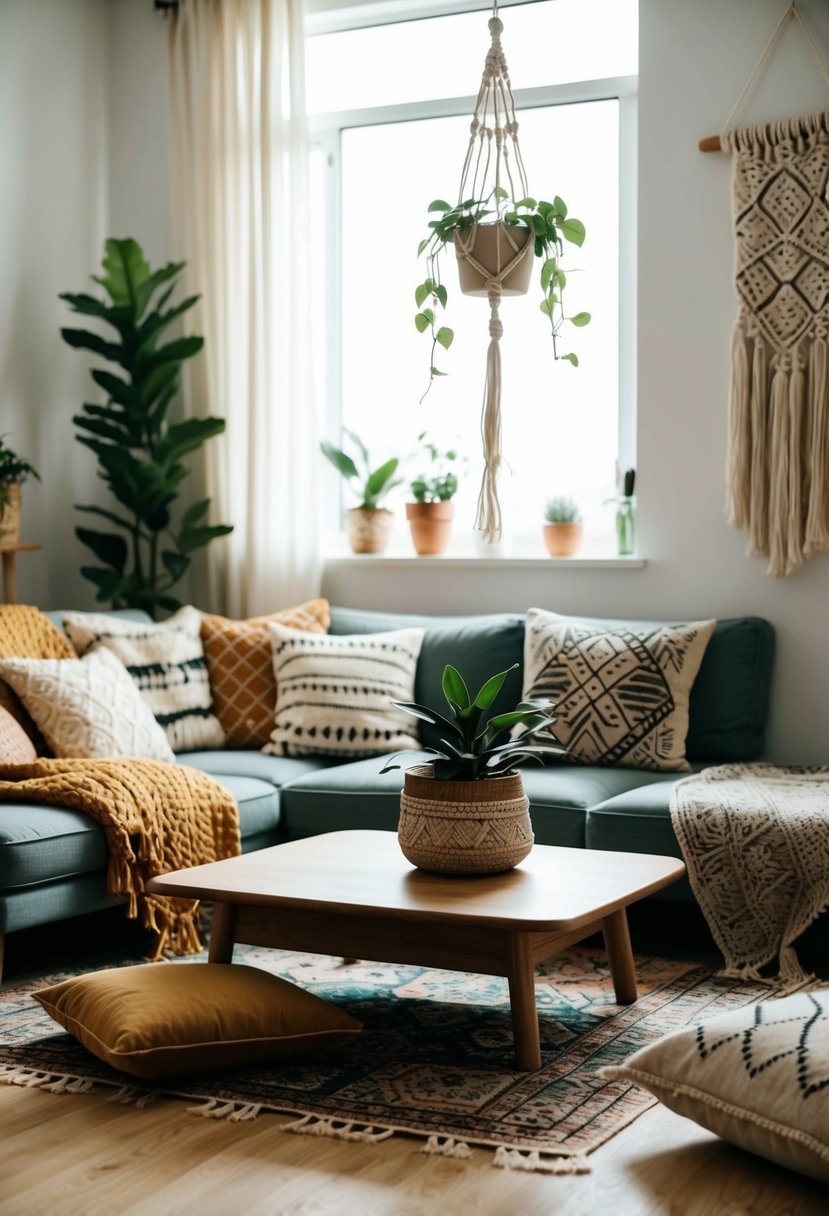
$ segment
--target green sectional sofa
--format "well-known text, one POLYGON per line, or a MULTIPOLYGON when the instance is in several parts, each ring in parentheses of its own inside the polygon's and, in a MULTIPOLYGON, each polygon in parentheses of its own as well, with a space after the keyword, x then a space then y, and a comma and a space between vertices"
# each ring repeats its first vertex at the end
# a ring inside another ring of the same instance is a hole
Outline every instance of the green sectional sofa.
MULTIPOLYGON (((398 770, 381 776, 383 757, 344 762, 316 757, 274 757, 255 751, 222 751, 183 753, 178 760, 215 776, 232 791, 239 805, 243 852, 288 840, 349 828, 396 829, 402 776, 398 770)), ((104 908, 118 902, 106 892, 107 849, 101 827, 80 812, 22 804, 0 805, 0 968, 4 934, 104 908)), ((667 808, 675 776, 628 768, 557 764, 546 768, 527 767, 523 771, 536 841, 544 844, 680 855, 667 808)), ((760 758, 768 707, 774 645, 772 626, 756 616, 718 621, 691 694, 687 755, 694 767, 760 758)), ((523 661, 524 616, 517 614, 447 617, 397 615, 334 607, 330 632, 337 634, 376 632, 416 625, 426 629, 416 675, 415 699, 438 705, 442 670, 450 661, 476 686, 492 673, 523 661)), ((510 675, 501 704, 520 699, 521 669, 510 675)), ((666 889, 664 899, 692 898, 686 882, 666 889)), ((427 724, 420 741, 430 744, 427 724)), ((51 617, 60 624, 61 612, 51 617)))

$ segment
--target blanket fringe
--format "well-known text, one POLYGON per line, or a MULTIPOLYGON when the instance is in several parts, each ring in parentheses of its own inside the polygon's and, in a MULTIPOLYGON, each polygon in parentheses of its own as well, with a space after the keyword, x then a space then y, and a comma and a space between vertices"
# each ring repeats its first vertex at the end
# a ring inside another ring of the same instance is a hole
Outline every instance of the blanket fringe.
POLYGON ((449 1137, 442 1137, 433 1135, 428 1137, 427 1142, 421 1147, 420 1152, 426 1154, 465 1159, 474 1155, 474 1151, 465 1142, 449 1137))
POLYGON ((307 1115, 300 1119, 280 1126, 280 1131, 298 1134, 320 1135, 342 1140, 375 1143, 388 1139, 394 1135, 394 1129, 376 1129, 372 1124, 363 1124, 336 1119, 332 1117, 319 1117, 312 1115, 307 1115))
POLYGON ((498 1146, 492 1163, 494 1167, 513 1170, 561 1175, 570 1174, 584 1174, 592 1172, 584 1153, 570 1156, 562 1156, 543 1154, 537 1150, 525 1151, 498 1146))

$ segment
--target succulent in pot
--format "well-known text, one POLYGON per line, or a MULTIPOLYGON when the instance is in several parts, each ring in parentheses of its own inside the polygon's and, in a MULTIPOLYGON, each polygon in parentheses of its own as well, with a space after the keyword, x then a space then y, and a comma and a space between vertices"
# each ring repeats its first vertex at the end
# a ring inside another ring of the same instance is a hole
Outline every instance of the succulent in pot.
POLYGON ((320 442, 321 451, 360 499, 360 504, 346 512, 348 536, 352 551, 356 553, 381 553, 387 548, 393 521, 393 513, 381 505, 389 493, 402 482, 402 478, 396 476, 400 460, 395 456, 374 469, 366 445, 355 432, 342 428, 355 452, 355 457, 326 441, 320 442))
POLYGON ((544 538, 549 555, 555 557, 565 557, 574 555, 579 549, 582 539, 583 526, 580 508, 574 499, 568 496, 561 495, 549 498, 545 510, 544 538))
MULTIPOLYGON (((493 715, 483 722, 514 666, 489 678, 473 698, 458 670, 448 664, 443 672, 442 688, 449 707, 448 716, 432 708, 412 703, 395 702, 397 707, 440 729, 440 748, 428 749, 436 756, 430 765, 414 765, 405 772, 398 837, 402 852, 415 866, 435 872, 457 874, 488 874, 511 869, 531 851, 533 840, 528 801, 517 765, 531 758, 542 762, 547 755, 562 755, 565 749, 536 739, 542 730, 548 740, 555 707, 548 701, 522 700, 513 710, 493 715)), ((400 763, 388 761, 381 772, 403 767, 400 763)))
POLYGON ((18 543, 20 535, 21 485, 30 477, 40 480, 39 474, 28 461, 20 457, 7 445, 5 436, 0 436, 0 545, 14 545, 18 543))
POLYGON ((406 503, 406 512, 416 553, 420 556, 429 556, 441 554, 448 545, 454 511, 453 498, 459 487, 458 473, 454 470, 459 468, 458 453, 453 449, 442 451, 433 443, 427 440, 426 431, 417 436, 424 455, 425 469, 411 480, 409 488, 414 501, 406 503))

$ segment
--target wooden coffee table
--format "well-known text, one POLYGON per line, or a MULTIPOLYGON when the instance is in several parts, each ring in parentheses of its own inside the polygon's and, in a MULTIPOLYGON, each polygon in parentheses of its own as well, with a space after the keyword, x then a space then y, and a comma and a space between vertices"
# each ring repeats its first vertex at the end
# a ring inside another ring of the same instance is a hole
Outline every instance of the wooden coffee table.
POLYGON ((534 968, 568 946, 602 931, 618 1002, 627 1004, 637 1000, 636 978, 625 909, 629 904, 680 879, 686 868, 678 859, 640 854, 539 846, 512 872, 487 877, 453 877, 433 875, 412 867, 401 854, 395 833, 382 831, 344 831, 315 836, 154 878, 147 887, 157 895, 204 899, 216 903, 208 958, 213 962, 231 962, 234 942, 292 950, 506 976, 508 980, 516 1057, 520 1069, 535 1070, 541 1065, 539 1028, 535 1001, 534 968))

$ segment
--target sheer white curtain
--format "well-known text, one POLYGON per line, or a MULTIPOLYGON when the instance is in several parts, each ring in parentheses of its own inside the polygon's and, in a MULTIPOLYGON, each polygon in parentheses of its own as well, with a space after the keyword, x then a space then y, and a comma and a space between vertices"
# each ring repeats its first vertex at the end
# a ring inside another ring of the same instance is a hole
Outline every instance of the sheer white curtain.
POLYGON ((188 286, 202 298, 189 315, 192 330, 205 336, 204 352, 192 363, 187 402, 194 412, 224 416, 227 433, 205 445, 203 470, 205 494, 213 498, 212 518, 235 525, 232 535, 207 547, 207 586, 198 590, 203 605, 236 617, 270 611, 318 594, 320 568, 316 486, 320 468, 317 419, 310 354, 308 182, 304 86, 303 0, 180 0, 169 37, 172 201, 176 246, 188 263, 188 286))

